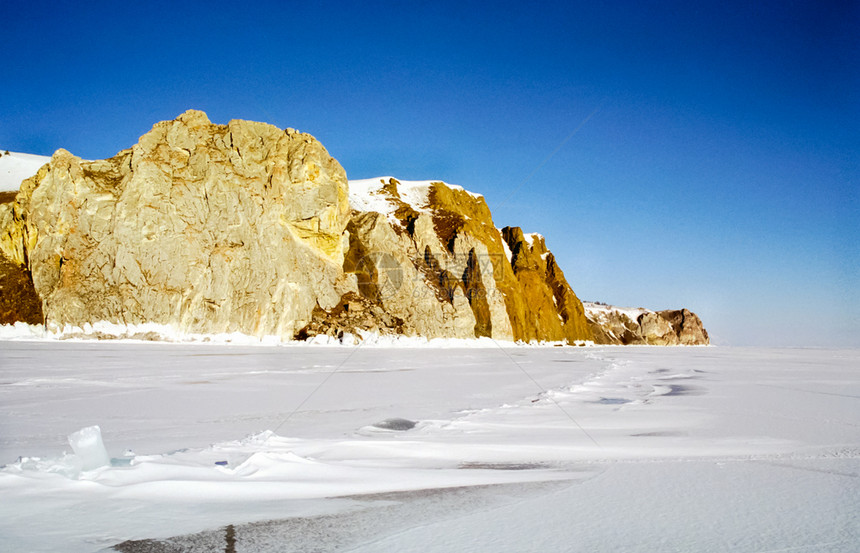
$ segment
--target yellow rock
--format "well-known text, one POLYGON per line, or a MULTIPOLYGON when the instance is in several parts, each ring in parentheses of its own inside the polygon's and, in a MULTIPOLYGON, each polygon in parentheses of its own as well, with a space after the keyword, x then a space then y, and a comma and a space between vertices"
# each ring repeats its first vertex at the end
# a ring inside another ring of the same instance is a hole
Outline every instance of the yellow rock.
POLYGON ((673 344, 707 343, 700 319, 688 311, 619 313, 602 312, 589 317, 541 236, 524 234, 518 227, 496 228, 484 198, 443 182, 401 182, 393 178, 362 182, 369 186, 352 210, 345 171, 312 136, 262 123, 234 120, 223 126, 211 123, 205 113, 191 109, 174 120, 158 123, 134 145, 107 160, 85 161, 61 149, 32 177, 24 181, 13 203, 0 204, 0 254, 12 264, 27 268, 47 323, 60 326, 99 322, 170 324, 188 332, 292 336, 367 330, 434 337, 472 338, 485 336, 500 340, 673 344))
POLYGON ((48 323, 77 325, 103 320, 122 323, 153 322, 178 325, 185 331, 292 335, 317 305, 334 306, 343 292, 341 280, 345 230, 349 214, 346 172, 313 137, 261 123, 235 120, 225 125, 213 125, 203 112, 190 110, 172 121, 159 122, 133 146, 110 159, 88 162, 59 149, 38 174, 24 183, 12 210, 0 209, 0 248, 7 257, 29 268, 48 323))

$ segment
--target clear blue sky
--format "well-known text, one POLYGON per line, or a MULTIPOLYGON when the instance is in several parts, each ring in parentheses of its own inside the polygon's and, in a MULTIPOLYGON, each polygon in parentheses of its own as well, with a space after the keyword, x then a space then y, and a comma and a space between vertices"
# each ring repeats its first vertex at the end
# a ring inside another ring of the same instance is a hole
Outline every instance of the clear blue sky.
POLYGON ((188 108, 202 109, 218 124, 237 117, 297 128, 318 137, 353 179, 389 174, 405 179, 442 179, 485 194, 498 226, 515 225, 544 234, 580 298, 657 309, 685 306, 701 314, 716 343, 738 345, 860 346, 860 272, 858 190, 860 142, 860 2, 601 2, 493 3, 433 1, 367 2, 5 2, 0 11, 0 149, 49 155, 61 146, 85 158, 103 158, 131 145, 157 121, 173 118, 188 108))

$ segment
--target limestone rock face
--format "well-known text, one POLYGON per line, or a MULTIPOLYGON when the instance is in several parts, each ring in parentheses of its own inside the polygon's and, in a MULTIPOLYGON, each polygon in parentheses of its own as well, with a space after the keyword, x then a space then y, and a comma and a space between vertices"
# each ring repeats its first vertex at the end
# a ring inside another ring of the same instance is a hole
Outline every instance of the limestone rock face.
POLYGON ((581 305, 542 240, 537 247, 526 245, 518 228, 506 237, 494 224, 486 200, 459 187, 439 182, 402 182, 390 177, 350 182, 350 196, 355 212, 349 225, 350 247, 344 267, 347 273, 356 275, 360 294, 383 307, 384 311, 404 322, 404 333, 431 337, 490 337, 503 340, 583 341, 592 339, 581 305), (518 253, 511 254, 510 244, 518 253))
POLYGON ((416 225, 415 237, 411 236, 395 222, 391 221, 384 215, 374 211, 355 214, 350 224, 350 247, 344 267, 345 272, 356 275, 360 294, 382 308, 385 313, 404 321, 403 334, 432 337, 474 338, 475 318, 465 294, 454 277, 441 267, 427 244, 422 244, 421 239, 428 238, 424 221, 416 225))
MULTIPOLYGON (((511 341, 512 335, 504 301, 495 284, 494 267, 487 245, 476 232, 464 232, 466 211, 478 217, 471 225, 493 224, 484 199, 460 190, 454 190, 439 182, 401 182, 391 178, 351 181, 350 195, 355 211, 349 226, 350 247, 344 267, 346 273, 356 275, 360 293, 382 307, 387 313, 404 321, 404 334, 431 337, 473 338, 483 335, 511 341)), ((496 228, 496 246, 501 253, 501 241, 496 228)))
POLYGON ((593 340, 593 335, 587 325, 582 304, 567 282, 553 255, 546 247, 544 238, 537 234, 525 235, 519 227, 506 227, 501 231, 512 253, 511 264, 520 286, 521 301, 525 322, 523 330, 525 340, 538 339, 558 341, 567 339, 571 343, 578 340, 593 340))
POLYGON ((275 335, 286 339, 367 331, 444 338, 490 337, 497 340, 669 344, 708 343, 699 318, 687 310, 661 312, 588 309, 576 296, 542 237, 511 226, 499 231, 483 197, 438 181, 402 181, 389 177, 348 182, 344 170, 312 136, 262 123, 234 120, 225 125, 213 125, 203 112, 190 110, 174 120, 158 123, 133 146, 106 160, 86 161, 60 149, 33 176, 23 181, 15 199, 0 195, 0 283, 6 303, 0 302, 0 323, 23 319, 55 326, 108 322, 124 324, 160 323, 193 333, 239 332, 252 335, 275 335), (17 304, 26 300, 31 304, 22 312, 17 304))
POLYGON ((638 322, 644 343, 651 345, 678 345, 680 342, 679 336, 668 321, 658 313, 651 312, 647 312, 639 317, 638 322))
MULTIPOLYGON (((18 321, 33 324, 39 324, 43 323, 42 303, 33 286, 31 276, 22 264, 13 262, 4 255, 0 255, 0 324, 13 324, 18 321)), ((0 203, 0 228, 2 228, 4 218, 11 218, 11 203, 0 203)), ((0 196, 0 202, 4 198, 0 196)))
POLYGON ((347 181, 343 169, 312 136, 260 123, 233 120, 227 125, 213 125, 202 111, 188 111, 173 121, 158 123, 131 148, 103 161, 85 161, 59 149, 48 164, 23 183, 10 216, 5 213, 0 248, 7 257, 30 268, 37 293, 41 296, 46 320, 57 325, 107 321, 126 323, 152 322, 178 325, 182 330, 197 332, 239 332, 290 336, 307 322, 316 305, 335 306, 348 284, 341 279, 346 227, 349 214, 347 181))
POLYGON ((595 338, 595 343, 615 345, 634 345, 647 344, 638 321, 640 316, 644 315, 647 310, 618 308, 585 302, 584 307, 587 320, 595 338))
POLYGON ((678 337, 680 345, 695 345, 708 344, 709 340, 708 333, 704 328, 701 320, 696 314, 686 309, 679 310, 666 310, 658 312, 659 316, 671 324, 673 330, 678 337))
POLYGON ((641 308, 624 308, 585 302, 584 306, 588 324, 595 336, 595 343, 619 345, 705 345, 709 344, 708 336, 698 316, 686 309, 655 312, 641 308))

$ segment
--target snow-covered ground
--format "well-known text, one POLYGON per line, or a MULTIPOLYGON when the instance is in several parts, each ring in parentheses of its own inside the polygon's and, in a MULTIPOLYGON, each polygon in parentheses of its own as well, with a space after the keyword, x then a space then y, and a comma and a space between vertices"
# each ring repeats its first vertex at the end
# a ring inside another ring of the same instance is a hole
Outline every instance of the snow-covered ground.
POLYGON ((159 539, 165 543, 126 544, 125 551, 584 551, 720 551, 767 552, 857 551, 860 538, 860 352, 847 350, 618 347, 382 347, 290 344, 267 346, 68 341, 0 341, 0 539, 8 551, 99 551, 126 540, 159 539), (112 464, 83 472, 66 441, 69 433, 99 424, 112 464))
POLYGON ((49 156, 43 156, 23 153, 11 152, 7 154, 5 150, 0 150, 0 192, 9 191, 17 191, 20 187, 21 181, 36 174, 41 167, 51 159, 49 156))

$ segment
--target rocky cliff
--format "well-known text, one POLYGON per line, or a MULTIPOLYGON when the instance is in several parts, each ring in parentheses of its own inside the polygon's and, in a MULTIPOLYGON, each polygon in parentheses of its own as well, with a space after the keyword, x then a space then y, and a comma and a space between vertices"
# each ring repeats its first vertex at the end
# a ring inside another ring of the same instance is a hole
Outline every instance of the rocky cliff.
POLYGON ((227 125, 213 125, 202 111, 188 111, 175 120, 156 124, 136 145, 105 161, 84 161, 61 149, 33 177, 24 181, 11 209, 1 214, 0 249, 11 261, 29 268, 47 323, 79 325, 103 320, 125 324, 149 322, 174 325, 185 331, 291 335, 307 323, 314 306, 333 307, 343 294, 342 270, 349 210, 345 171, 312 136, 259 123, 232 121, 227 125))
MULTIPOLYGON (((31 275, 25 266, 9 259, 0 251, 0 324, 8 324, 20 321, 32 324, 40 324, 43 320, 41 300, 33 288, 31 275)), ((0 150, 0 233, 11 224, 13 205, 22 180, 34 175, 40 167, 50 161, 49 157, 0 150)))
MULTIPOLYGON (((29 310, 28 319, 42 318, 51 327, 107 321, 124 324, 155 322, 193 333, 238 332, 287 338, 360 331, 454 338, 490 337, 503 340, 625 343, 614 326, 604 328, 590 319, 540 235, 524 234, 518 227, 496 228, 484 198, 453 185, 433 181, 407 182, 390 177, 348 182, 343 168, 313 136, 261 123, 235 120, 225 125, 213 125, 203 112, 189 111, 172 121, 158 123, 132 147, 107 160, 85 161, 61 149, 33 176, 23 181, 17 196, 0 200, 0 253, 5 259, 2 274, 17 274, 11 287, 28 288, 39 310, 29 310)), ((676 317, 664 316, 635 323, 645 343, 685 343, 696 340, 686 311, 676 317)), ((22 316, 11 313, 0 324, 22 316)))
POLYGON ((584 307, 587 321, 597 344, 630 345, 709 345, 709 337, 698 316, 687 309, 675 310, 667 310, 656 312, 641 308, 624 308, 595 303, 585 302, 584 307))
MULTIPOLYGON (((345 272, 356 277, 359 294, 373 307, 402 323, 402 333, 433 337, 467 338, 484 336, 505 340, 543 340, 576 342, 592 339, 581 305, 541 240, 537 246, 527 242, 520 229, 508 228, 500 230, 495 226, 484 198, 459 187, 431 181, 399 181, 391 177, 350 182, 350 198, 353 214, 348 226, 349 248, 344 264, 345 272)), ((329 314, 318 313, 329 325, 310 325, 313 332, 333 332, 338 325, 329 314)), ((373 317, 365 317, 367 327, 380 326, 373 317)))

